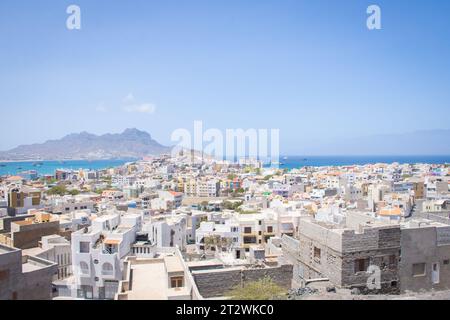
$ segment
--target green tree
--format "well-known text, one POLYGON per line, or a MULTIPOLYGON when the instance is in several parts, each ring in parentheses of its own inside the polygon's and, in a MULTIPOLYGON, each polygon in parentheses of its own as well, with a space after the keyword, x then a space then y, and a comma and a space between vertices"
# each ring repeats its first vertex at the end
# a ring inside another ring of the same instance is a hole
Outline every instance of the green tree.
POLYGON ((68 193, 73 196, 77 195, 81 192, 79 190, 73 189, 74 190, 70 190, 68 193))
POLYGON ((225 201, 223 204, 224 208, 228 210, 236 210, 244 203, 241 201, 225 201))
POLYGON ((212 248, 216 249, 218 245, 220 240, 220 236, 217 236, 212 235, 204 237, 204 252, 207 251, 211 250, 212 248))
POLYGON ((103 177, 102 181, 106 183, 111 184, 112 180, 112 177, 110 176, 107 176, 103 177))
POLYGON ((58 195, 62 196, 66 194, 67 192, 67 190, 65 186, 63 185, 57 185, 59 186, 55 186, 48 190, 47 193, 49 195, 58 195))
POLYGON ((229 292, 226 296, 230 296, 232 300, 272 300, 280 298, 287 293, 285 289, 276 284, 270 277, 267 276, 259 280, 246 283, 243 287, 238 285, 229 292))

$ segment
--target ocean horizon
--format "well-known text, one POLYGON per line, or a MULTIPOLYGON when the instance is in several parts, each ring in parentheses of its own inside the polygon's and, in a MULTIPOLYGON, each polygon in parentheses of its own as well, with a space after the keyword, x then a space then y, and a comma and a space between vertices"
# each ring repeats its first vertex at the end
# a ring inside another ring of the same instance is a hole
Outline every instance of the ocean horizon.
MULTIPOLYGON (((390 163, 411 164, 423 163, 432 164, 445 164, 450 163, 450 155, 408 155, 388 155, 360 156, 356 155, 348 156, 287 156, 280 156, 279 168, 284 169, 290 169, 299 168, 307 166, 317 167, 332 166, 341 166, 362 165, 380 163, 392 164, 390 163)), ((0 162, 0 176, 10 175, 14 175, 25 171, 34 170, 40 175, 53 175, 57 169, 62 169, 75 170, 82 169, 99 170, 121 166, 128 162, 137 161, 132 159, 115 160, 69 160, 61 161, 57 160, 49 161, 20 161, 0 162)))
POLYGON ((332 156, 280 156, 280 168, 285 169, 291 169, 309 166, 315 167, 334 166, 340 166, 363 165, 380 163, 393 164, 391 163, 410 164, 426 163, 429 164, 445 164, 450 163, 450 155, 360 155, 336 156, 330 155, 332 156))

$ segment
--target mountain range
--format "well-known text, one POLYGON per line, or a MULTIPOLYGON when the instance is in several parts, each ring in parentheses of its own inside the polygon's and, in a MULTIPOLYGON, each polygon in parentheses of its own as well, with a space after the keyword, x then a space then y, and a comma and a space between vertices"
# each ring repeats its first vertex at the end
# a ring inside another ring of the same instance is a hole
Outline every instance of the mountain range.
POLYGON ((85 132, 70 134, 58 140, 50 140, 40 144, 22 145, 8 151, 0 152, 0 160, 48 160, 87 159, 91 160, 102 159, 133 159, 170 152, 171 148, 160 144, 152 138, 149 133, 134 128, 128 129, 119 134, 111 134, 97 135, 85 132))
MULTIPOLYGON (((40 160, 101 159, 136 159, 151 155, 157 155, 170 152, 172 148, 162 145, 153 139, 149 133, 132 128, 118 134, 111 134, 97 135, 86 132, 68 135, 58 140, 50 140, 40 144, 22 145, 8 151, 0 152, 0 161, 40 160)), ((392 134, 376 135, 361 137, 337 138, 326 140, 320 140, 313 137, 297 137, 300 148, 298 154, 307 155, 443 155, 450 155, 450 130, 425 130, 399 134, 392 134)))

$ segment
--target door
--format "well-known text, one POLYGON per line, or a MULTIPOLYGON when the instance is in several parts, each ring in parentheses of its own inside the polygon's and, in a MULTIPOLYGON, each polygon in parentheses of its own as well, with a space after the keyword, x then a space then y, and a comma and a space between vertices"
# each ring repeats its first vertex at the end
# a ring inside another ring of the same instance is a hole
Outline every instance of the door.
POLYGON ((432 283, 434 284, 438 284, 440 281, 439 277, 440 269, 439 263, 433 263, 432 266, 432 283))
POLYGON ((119 282, 114 280, 105 280, 104 282, 105 298, 113 300, 118 290, 119 284, 119 282))

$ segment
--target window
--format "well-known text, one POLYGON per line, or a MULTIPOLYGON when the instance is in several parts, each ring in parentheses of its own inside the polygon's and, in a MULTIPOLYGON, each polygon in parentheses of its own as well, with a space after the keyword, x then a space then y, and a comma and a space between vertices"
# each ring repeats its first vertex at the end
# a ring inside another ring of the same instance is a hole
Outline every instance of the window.
POLYGON ((262 225, 262 220, 259 220, 258 223, 260 225, 262 225))
POLYGON ((443 263, 445 265, 449 265, 450 264, 450 260, 444 260, 443 263))
POLYGON ((319 263, 321 259, 321 249, 316 247, 314 247, 314 260, 318 261, 319 263))
POLYGON ((397 260, 395 255, 390 255, 389 258, 389 264, 392 265, 396 264, 396 260, 397 260))
POLYGON ((244 229, 244 233, 248 233, 247 234, 252 232, 252 228, 250 227, 245 227, 244 229))
POLYGON ((183 287, 183 277, 171 277, 171 288, 179 288, 183 287))
POLYGON ((85 274, 83 275, 89 274, 89 267, 87 263, 83 261, 81 262, 80 263, 80 268, 81 274, 85 274))
POLYGON ((102 266, 102 275, 106 275, 108 276, 113 274, 114 270, 114 269, 111 263, 107 262, 105 262, 102 266))
POLYGON ((268 234, 269 233, 273 233, 273 226, 268 226, 267 229, 268 234))
POLYGON ((258 234, 259 235, 261 236, 262 235, 262 231, 259 231, 258 234))
POLYGON ((417 264, 413 264, 412 268, 413 276, 425 276, 426 272, 426 264, 424 263, 415 263, 417 264))
POLYGON ((90 251, 90 247, 89 249, 90 243, 88 242, 80 242, 80 246, 79 251, 81 253, 89 253, 90 251))
POLYGON ((243 240, 244 240, 244 244, 256 244, 256 237, 244 237, 243 240))
POLYGON ((369 259, 356 259, 354 265, 355 273, 360 272, 366 272, 369 265, 369 259))
POLYGON ((104 283, 104 290, 105 298, 108 299, 114 299, 114 297, 117 291, 118 291, 119 283, 118 281, 114 280, 105 280, 104 283))

